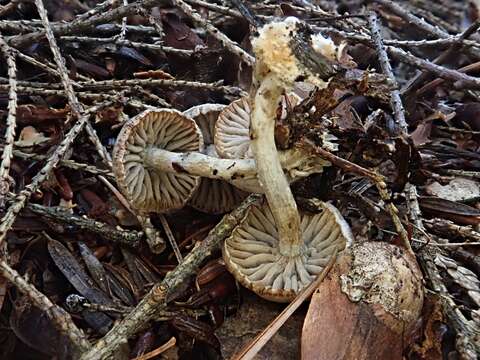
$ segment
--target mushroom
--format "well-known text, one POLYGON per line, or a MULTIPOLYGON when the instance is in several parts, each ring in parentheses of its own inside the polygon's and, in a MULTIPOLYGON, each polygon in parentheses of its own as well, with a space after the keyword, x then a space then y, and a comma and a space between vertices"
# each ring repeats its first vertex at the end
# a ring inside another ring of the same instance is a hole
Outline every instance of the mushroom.
MULTIPOLYGON (((307 77, 319 87, 325 87, 326 83, 311 73, 297 58, 292 49, 296 44, 298 19, 288 18, 282 21, 269 23, 258 30, 258 36, 251 42, 256 56, 254 72, 254 91, 252 91, 252 110, 250 128, 251 147, 257 166, 258 178, 266 196, 271 214, 270 235, 268 247, 257 239, 252 242, 252 247, 245 247, 238 253, 235 247, 239 245, 230 240, 224 244, 225 262, 231 264, 237 262, 237 267, 230 266, 237 279, 248 286, 251 281, 257 281, 251 288, 261 296, 279 301, 291 300, 293 294, 299 291, 313 280, 315 273, 306 271, 309 257, 315 257, 315 253, 310 250, 307 244, 308 239, 302 232, 302 222, 288 180, 283 171, 274 138, 276 114, 282 94, 290 90, 298 78, 307 77), (252 253, 256 255, 246 260, 241 257, 252 253), (275 294, 284 292, 290 295, 279 296, 275 294)), ((330 56, 333 42, 316 36, 310 39, 310 47, 327 50, 319 59, 326 55, 330 56)), ((322 233, 333 227, 328 223, 325 229, 321 229, 322 233)), ((331 236, 335 238, 339 232, 335 231, 331 236)), ((337 212, 336 220, 342 218, 337 212)), ((317 270, 321 270, 321 266, 317 265, 317 270)))
MULTIPOLYGON (((214 141, 216 150, 220 157, 232 159, 253 158, 253 155, 250 144, 250 127, 251 109, 249 97, 245 96, 232 102, 221 111, 215 126, 215 136, 214 141)), ((287 117, 287 109, 289 104, 294 106, 300 102, 300 97, 293 93, 289 93, 287 97, 283 95, 280 107, 281 112, 280 117, 281 121, 287 117)))
MULTIPOLYGON (((165 212, 183 207, 198 187, 201 177, 226 181, 247 192, 260 192, 264 191, 258 182, 255 159, 221 159, 200 153, 204 147, 201 133, 195 121, 175 110, 167 109, 151 110, 143 112, 127 121, 118 136, 113 153, 114 172, 120 189, 134 208, 142 212, 165 212)), ((289 182, 321 171, 329 163, 315 155, 310 155, 302 149, 293 149, 280 152, 279 157, 289 182)))
POLYGON ((353 242, 353 237, 350 228, 337 209, 329 203, 320 203, 321 213, 313 214, 302 213, 300 226, 303 242, 299 256, 283 256, 281 242, 273 214, 268 205, 264 203, 263 205, 251 207, 247 216, 243 222, 224 243, 223 252, 226 265, 229 270, 241 284, 250 289, 265 299, 278 302, 287 302, 292 300, 300 290, 308 285, 322 270, 336 250, 340 251, 353 242))
POLYGON ((184 116, 178 111, 169 109, 160 111, 147 110, 126 122, 119 134, 113 152, 113 168, 119 187, 134 208, 143 212, 154 212, 161 213, 175 209, 182 208, 200 184, 200 178, 184 172, 168 172, 160 171, 145 162, 150 149, 155 148, 172 154, 176 152, 188 152, 203 151, 203 137, 194 121, 184 116))
MULTIPOLYGON (((227 212, 231 210, 242 200, 246 197, 247 193, 224 181, 205 178, 201 178, 199 186, 190 200, 189 204, 198 210, 215 214, 227 212)), ((183 114, 193 119, 199 127, 203 136, 205 147, 204 154, 214 157, 219 157, 214 145, 214 137, 215 125, 219 115, 226 105, 218 104, 203 104, 191 108, 183 114)))

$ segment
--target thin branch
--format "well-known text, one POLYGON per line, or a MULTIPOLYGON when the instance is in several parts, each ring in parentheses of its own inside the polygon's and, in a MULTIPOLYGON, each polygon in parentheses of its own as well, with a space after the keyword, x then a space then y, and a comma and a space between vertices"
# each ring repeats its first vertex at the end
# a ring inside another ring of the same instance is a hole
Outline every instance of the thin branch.
POLYGON ((207 20, 206 20, 188 4, 182 0, 171 0, 173 4, 181 8, 184 13, 201 26, 204 27, 207 31, 209 33, 219 41, 224 47, 244 61, 247 65, 253 65, 255 61, 254 57, 241 48, 224 34, 220 31, 207 20))
MULTIPOLYGON (((411 24, 421 30, 427 34, 431 37, 438 38, 446 38, 450 37, 450 34, 436 26, 432 25, 428 23, 422 19, 414 15, 410 12, 397 3, 390 0, 373 0, 377 3, 382 5, 386 9, 405 20, 407 24, 411 24)), ((467 50, 478 58, 480 55, 480 50, 471 48, 467 50)), ((462 43, 466 42, 463 39, 462 43)))
POLYGON ((79 229, 88 231, 98 235, 104 239, 132 247, 138 247, 140 241, 143 236, 143 232, 121 230, 111 227, 111 226, 95 220, 78 216, 70 213, 57 207, 47 207, 36 204, 30 204, 26 207, 34 213, 42 217, 47 218, 55 222, 58 222, 73 225, 79 229))
MULTIPOLYGON (((76 170, 88 172, 94 175, 102 175, 110 177, 108 178, 114 179, 113 173, 109 170, 104 169, 100 169, 94 166, 86 164, 79 163, 69 159, 59 161, 59 165, 70 168, 76 170)), ((19 150, 13 150, 13 156, 26 160, 44 161, 48 159, 49 156, 32 153, 25 153, 19 150)))
POLYGON ((63 41, 73 42, 88 43, 99 44, 101 43, 114 44, 122 46, 126 46, 136 48, 141 48, 150 50, 155 51, 161 51, 167 53, 182 55, 187 56, 191 56, 196 52, 192 50, 182 49, 166 46, 159 44, 152 44, 141 42, 137 42, 125 39, 111 38, 104 38, 81 36, 62 36, 60 39, 63 41))
MULTIPOLYGON (((103 13, 96 14, 88 18, 75 21, 66 24, 62 23, 57 25, 52 26, 52 30, 53 34, 58 36, 72 34, 80 33, 85 30, 92 29, 95 25, 112 21, 137 12, 138 7, 142 7, 148 9, 168 2, 164 0, 146 0, 142 2, 134 2, 125 6, 121 6, 103 13)), ((11 38, 10 41, 11 45, 15 47, 20 47, 24 45, 40 41, 45 35, 45 31, 38 31, 24 35, 19 35, 11 38)))
POLYGON ((165 216, 163 214, 159 214, 159 217, 165 232, 172 248, 177 259, 177 262, 180 263, 183 261, 183 257, 177 244, 174 236, 171 230, 167 220, 165 216))
POLYGON ((8 113, 6 123, 5 143, 1 157, 2 159, 0 166, 0 208, 3 208, 5 204, 5 196, 8 194, 11 182, 9 174, 13 150, 15 136, 16 122, 17 98, 17 81, 16 77, 17 71, 15 57, 14 53, 5 41, 2 35, 0 33, 0 47, 6 59, 8 70, 9 82, 8 113))
POLYGON ((56 64, 58 67, 58 69, 63 86, 66 92, 70 107, 73 114, 76 118, 81 118, 83 111, 83 107, 79 102, 74 92, 72 84, 70 79, 68 75, 68 71, 66 67, 65 62, 61 54, 57 44, 48 19, 47 13, 44 7, 42 0, 35 0, 36 7, 45 29, 47 39, 56 64))
POLYGON ((387 49, 389 53, 399 60, 406 63, 416 67, 422 69, 426 70, 444 79, 460 83, 459 86, 462 87, 472 88, 476 89, 480 88, 480 78, 470 76, 455 70, 450 69, 433 63, 427 60, 422 59, 417 57, 406 51, 388 45, 387 49))
POLYGON ((65 155, 72 144, 74 140, 84 127, 91 113, 96 111, 104 106, 104 104, 92 108, 81 117, 70 130, 66 135, 62 141, 51 155, 48 160, 42 168, 33 178, 30 184, 15 197, 15 201, 10 205, 0 222, 0 244, 2 244, 8 232, 12 226, 18 214, 30 198, 33 193, 38 190, 41 184, 47 179, 51 172, 65 155))
POLYGON ((97 134, 90 121, 87 121, 85 128, 87 132, 88 136, 90 140, 94 145, 97 152, 100 156, 109 169, 112 169, 112 160, 111 156, 104 146, 103 145, 97 134))
MULTIPOLYGON (((382 71, 390 80, 396 89, 398 85, 394 74, 384 45, 379 26, 377 16, 374 12, 370 12, 368 18, 369 25, 378 56, 380 65, 382 71)), ((391 97, 390 104, 393 110, 395 119, 397 123, 405 134, 408 135, 408 125, 405 118, 405 114, 400 94, 398 90, 393 90, 391 93, 391 97)))

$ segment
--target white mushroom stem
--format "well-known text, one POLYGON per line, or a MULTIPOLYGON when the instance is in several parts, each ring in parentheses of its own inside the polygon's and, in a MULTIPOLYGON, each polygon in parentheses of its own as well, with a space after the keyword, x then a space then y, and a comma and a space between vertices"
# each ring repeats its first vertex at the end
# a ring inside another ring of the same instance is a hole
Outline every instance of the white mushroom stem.
POLYGON ((252 150, 257 163, 258 178, 263 188, 277 227, 279 238, 279 252, 284 256, 292 257, 300 255, 303 243, 300 233, 300 219, 297 207, 281 164, 275 144, 274 133, 276 113, 284 88, 277 76, 271 73, 264 77, 257 90, 254 97, 251 119, 251 126, 252 150))
MULTIPOLYGON (((162 172, 177 173, 182 173, 214 179, 219 179, 229 182, 245 191, 254 192, 263 192, 261 187, 257 179, 257 168, 255 159, 240 159, 236 160, 228 159, 222 159, 195 152, 177 153, 153 147, 146 151, 143 160, 145 166, 162 172)), ((318 157, 307 156, 305 152, 300 149, 294 149, 281 152, 278 154, 281 164, 281 166, 289 176, 290 181, 316 173, 321 172, 323 167, 329 163, 318 157)), ((134 154, 129 155, 130 156, 138 156, 141 161, 140 155, 134 154)))

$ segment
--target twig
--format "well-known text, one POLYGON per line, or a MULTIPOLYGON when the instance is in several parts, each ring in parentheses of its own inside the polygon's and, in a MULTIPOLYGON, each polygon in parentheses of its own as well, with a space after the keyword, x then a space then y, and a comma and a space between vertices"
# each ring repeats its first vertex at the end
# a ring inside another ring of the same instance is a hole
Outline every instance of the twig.
POLYGON ((461 359, 475 360, 480 352, 480 344, 476 340, 480 331, 479 327, 475 325, 474 320, 468 320, 458 308, 445 286, 434 261, 434 254, 435 250, 433 246, 426 246, 419 254, 419 259, 425 273, 431 286, 436 293, 440 295, 439 300, 450 325, 456 333, 455 345, 461 359))
POLYGON ((92 349, 81 357, 82 360, 106 359, 114 353, 118 347, 138 331, 147 322, 155 316, 156 312, 165 309, 167 301, 171 300, 175 293, 191 276, 196 271, 206 258, 210 256, 217 247, 230 235, 233 230, 244 217, 251 205, 260 200, 261 196, 253 194, 243 201, 241 205, 224 217, 221 221, 197 247, 195 247, 175 269, 167 274, 165 278, 160 284, 156 284, 131 313, 118 323, 100 340, 95 345, 92 349))
MULTIPOLYGON (((144 0, 142 3, 134 2, 128 5, 119 7, 103 13, 97 14, 86 19, 71 22, 66 24, 62 23, 57 25, 52 26, 52 30, 53 34, 58 36, 79 33, 85 30, 93 28, 96 24, 106 23, 127 16, 136 12, 139 7, 149 8, 167 3, 163 0, 144 0)), ((32 33, 24 35, 19 35, 11 38, 10 42, 12 46, 17 47, 38 41, 45 36, 45 31, 37 31, 32 33)))
POLYGON ((308 287, 304 288, 288 306, 259 334, 256 337, 240 350, 240 352, 232 357, 232 360, 252 360, 256 355, 271 338, 277 333, 280 328, 300 306, 303 302, 309 298, 325 278, 335 263, 337 256, 338 250, 335 250, 334 254, 331 256, 327 265, 313 282, 308 287))
MULTIPOLYGON (((374 41, 379 60, 380 66, 382 71, 390 80, 396 89, 398 86, 396 79, 393 73, 391 65, 383 43, 383 39, 381 35, 376 13, 372 11, 373 12, 369 12, 368 19, 373 41, 374 41)), ((408 125, 406 121, 402 101, 398 90, 393 90, 391 93, 391 97, 390 104, 393 110, 395 119, 397 123, 405 134, 408 135, 408 125)))
POLYGON ((408 52, 401 49, 390 46, 388 46, 387 49, 389 53, 399 60, 414 66, 418 68, 426 70, 442 78, 456 82, 460 82, 460 87, 476 88, 476 89, 480 88, 480 79, 478 78, 467 75, 456 70, 453 70, 433 63, 427 60, 422 59, 415 56, 408 52))
POLYGON ((415 258, 415 254, 411 246, 408 234, 403 225, 401 220, 398 215, 399 211, 393 203, 390 195, 387 189, 386 184, 383 186, 377 182, 376 187, 379 192, 380 196, 385 203, 385 205, 391 217, 397 232, 398 233, 407 252, 415 258))
MULTIPOLYGON (((444 63, 461 49, 462 45, 462 41, 464 40, 477 31, 480 26, 480 21, 475 21, 477 22, 472 23, 469 27, 458 36, 458 40, 452 44, 449 48, 432 61, 433 63, 439 65, 444 63)), ((428 72, 422 72, 417 75, 405 85, 402 89, 402 94, 407 94, 417 89, 421 83, 422 83, 428 78, 429 74, 428 72)))
POLYGON ((163 214, 159 214, 159 217, 165 232, 176 257, 178 263, 182 263, 183 257, 177 244, 174 236, 171 230, 166 218, 163 214))
MULTIPOLYGON (((368 21, 372 36, 376 49, 382 71, 397 88, 397 82, 392 70, 390 62, 384 46, 378 23, 377 15, 373 12, 369 12, 368 21)), ((386 202, 386 206, 391 216, 397 232, 399 234, 404 246, 409 253, 414 256, 414 254, 406 231, 398 215, 398 211, 394 205, 390 200, 390 196, 385 186, 377 184, 377 188, 382 199, 386 202)), ((393 90, 390 94, 390 104, 393 110, 396 123, 399 125, 405 139, 408 137, 408 125, 405 118, 405 114, 400 94, 398 90, 393 90)))
POLYGON ((172 337, 169 341, 164 344, 156 349, 152 351, 142 355, 135 358, 131 360, 147 360, 152 358, 161 354, 176 344, 176 338, 172 337))
POLYGON ((6 123, 7 126, 5 136, 5 143, 1 157, 2 159, 0 166, 0 208, 3 208, 5 204, 5 197, 9 191, 10 183, 9 174, 11 162, 14 143, 16 124, 17 96, 17 82, 16 75, 17 71, 15 57, 14 53, 5 41, 2 35, 0 33, 0 47, 6 59, 8 70, 9 82, 8 113, 6 123))
POLYGON ((365 177, 370 179, 374 182, 386 187, 385 179, 382 175, 378 174, 373 171, 366 169, 356 164, 337 156, 326 150, 318 146, 314 146, 312 150, 321 157, 344 170, 344 171, 354 173, 362 177, 365 177))
POLYGON ((160 39, 163 39, 165 35, 164 33, 162 24, 160 20, 155 17, 151 14, 150 10, 149 10, 142 7, 139 10, 140 14, 141 14, 146 17, 149 23, 153 26, 157 33, 160 39))
POLYGON ((126 46, 137 48, 142 48, 155 51, 161 51, 167 53, 182 55, 187 56, 192 56, 195 51, 191 50, 184 49, 180 49, 159 44, 152 44, 140 42, 135 42, 127 39, 107 38, 90 37, 82 36, 62 36, 60 39, 63 41, 75 42, 86 43, 112 43, 117 45, 126 46))
POLYGON ((241 18, 243 17, 241 13, 232 9, 228 7, 219 5, 214 3, 208 2, 201 0, 186 0, 188 3, 205 8, 221 14, 228 15, 234 17, 241 18))
MULTIPOLYGON (((222 82, 208 83, 193 81, 162 79, 125 79, 121 80, 87 81, 78 82, 73 85, 80 91, 93 90, 103 90, 120 89, 125 87, 130 88, 135 88, 136 86, 155 87, 160 86, 176 88, 185 88, 202 89, 221 92, 234 96, 242 96, 247 94, 243 90, 237 87, 221 85, 222 82)), ((48 92, 52 89, 61 89, 63 85, 56 83, 46 83, 34 82, 18 81, 18 89, 26 91, 35 91, 34 89, 39 88, 48 92)), ((0 90, 8 91, 8 86, 4 85, 0 85, 0 90)), ((57 91, 56 93, 51 92, 48 94, 60 94, 62 93, 57 91)), ((103 94, 97 94, 98 97, 103 94)))
MULTIPOLYGON (((124 40, 126 36, 127 28, 127 18, 125 15, 123 18, 122 16, 121 30, 119 35, 119 39, 122 40, 124 40)), ((123 4, 124 6, 128 5, 128 0, 123 0, 123 4)))
POLYGON ((375 2, 380 4, 386 9, 390 10, 391 12, 405 20, 407 23, 413 25, 422 30, 428 35, 432 35, 438 38, 443 38, 451 36, 445 31, 436 26, 430 24, 426 22, 422 19, 414 15, 410 12, 404 9, 398 4, 392 1, 388 0, 374 0, 375 2))
MULTIPOLYGON (((21 94, 30 95, 35 95, 46 96, 50 95, 62 97, 66 97, 66 93, 64 89, 55 90, 24 86, 17 86, 17 93, 21 94)), ((119 99, 119 95, 114 95, 103 93, 79 92, 77 94, 79 98, 98 101, 103 101, 105 100, 117 103, 119 99)), ((9 89, 9 85, 0 84, 0 92, 7 92, 9 89)))
POLYGON ((109 169, 112 169, 112 160, 111 156, 101 142, 101 141, 98 136, 95 129, 94 129, 89 120, 88 120, 85 127, 87 133, 90 140, 94 145, 97 152, 100 156, 109 169))
POLYGON ((92 16, 103 12, 112 6, 113 1, 111 0, 107 0, 103 2, 98 4, 93 8, 75 17, 76 21, 83 20, 84 20, 92 16))
MULTIPOLYGON (((430 24, 408 11, 403 8, 398 4, 390 0, 373 0, 377 3, 381 4, 385 8, 391 11, 391 12, 405 20, 407 24, 411 24, 415 26, 423 31, 431 37, 440 38, 446 38, 450 37, 450 34, 436 26, 430 24)), ((467 50, 478 58, 480 54, 480 50, 471 48, 467 50)), ((462 41, 463 44, 466 41, 462 41)))
POLYGON ((453 175, 467 177, 475 179, 480 179, 480 172, 474 171, 459 170, 449 169, 441 169, 441 172, 447 175, 453 175))
MULTIPOLYGON (((460 354, 466 359, 476 359, 475 351, 480 352, 480 345, 476 345, 474 340, 480 329, 475 329, 471 324, 457 308, 442 280, 434 261, 434 254, 435 248, 431 246, 422 244, 422 247, 416 247, 421 249, 418 254, 418 259, 433 289, 439 294, 443 310, 453 328, 457 334, 456 347, 460 354)), ((406 190, 407 202, 409 209, 409 215, 416 229, 420 230, 417 235, 424 243, 428 243, 428 239, 425 239, 425 228, 421 216, 421 212, 415 187, 407 184, 406 190)))
POLYGON ((0 271, 3 277, 16 286, 19 291, 25 294, 36 307, 45 312, 50 319, 56 326, 57 329, 70 340, 73 348, 74 355, 78 356, 82 353, 88 350, 91 346, 82 330, 79 329, 73 322, 69 314, 55 304, 51 302, 49 298, 43 294, 32 285, 27 282, 20 274, 9 266, 4 260, 0 260, 0 271))
POLYGON ((182 0, 171 0, 173 4, 181 8, 184 13, 201 26, 203 27, 224 46, 224 47, 244 61, 247 65, 253 65, 255 61, 254 57, 241 48, 234 42, 231 40, 214 26, 210 22, 206 20, 188 4, 182 0))
MULTIPOLYGON (((445 82, 445 80, 440 78, 436 78, 423 86, 416 91, 416 95, 418 96, 422 95, 427 92, 430 91, 436 87, 439 86, 445 82)), ((480 62, 476 62, 471 64, 469 64, 458 69, 459 72, 463 73, 467 73, 477 71, 480 67, 480 62)))
POLYGON ((28 204, 27 208, 36 214, 54 221, 63 223, 73 225, 79 228, 79 230, 85 230, 97 234, 104 239, 132 247, 138 247, 143 234, 142 232, 121 230, 111 227, 111 226, 95 220, 78 216, 65 211, 58 207, 47 207, 36 204, 28 204))
POLYGON ((111 89, 134 86, 146 86, 151 87, 160 86, 176 88, 186 88, 203 89, 213 91, 219 91, 229 95, 238 96, 246 94, 241 89, 233 86, 223 86, 216 83, 207 83, 192 81, 161 79, 128 79, 124 80, 110 80, 90 82, 79 82, 79 86, 85 90, 88 89, 94 90, 111 89))
MULTIPOLYGON (((94 175, 102 175, 107 176, 112 179, 114 179, 113 173, 109 170, 104 169, 100 169, 94 166, 86 164, 79 163, 69 159, 65 160, 60 160, 59 165, 67 167, 76 170, 88 172, 94 175)), ((25 153, 19 150, 13 150, 13 156, 23 159, 27 160, 32 159, 30 160, 42 161, 47 160, 49 156, 32 153, 25 153)))
POLYGON ((68 149, 72 144, 77 135, 80 133, 89 117, 91 112, 95 112, 104 105, 98 105, 100 106, 93 107, 80 118, 70 130, 49 158, 45 165, 42 168, 33 178, 30 184, 16 196, 14 203, 10 205, 0 222, 0 244, 3 243, 7 233, 13 224, 18 214, 25 205, 31 196, 48 177, 52 171, 66 154, 68 149))
POLYGON ((425 220, 424 223, 427 229, 431 232, 444 237, 447 235, 452 235, 447 238, 454 237, 458 237, 470 240, 476 242, 480 242, 480 233, 472 229, 471 227, 458 225, 450 221, 443 219, 439 219, 435 218, 430 220, 425 220))
POLYGON ((73 114, 77 119, 82 116, 83 112, 83 107, 79 102, 74 92, 72 84, 68 75, 68 71, 65 65, 65 63, 57 44, 48 19, 47 13, 44 7, 42 0, 35 0, 36 7, 45 29, 47 39, 56 64, 58 68, 63 86, 66 92, 70 107, 73 114))

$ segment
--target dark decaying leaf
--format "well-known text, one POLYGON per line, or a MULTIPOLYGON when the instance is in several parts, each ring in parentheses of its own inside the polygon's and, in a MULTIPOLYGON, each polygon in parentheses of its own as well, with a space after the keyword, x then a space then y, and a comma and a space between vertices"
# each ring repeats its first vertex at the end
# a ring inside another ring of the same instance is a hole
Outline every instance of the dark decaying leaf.
POLYGON ((108 285, 107 277, 106 272, 101 263, 95 256, 86 244, 82 242, 79 242, 78 245, 82 258, 90 274, 95 282, 100 288, 104 292, 108 294, 110 293, 108 285))
MULTIPOLYGON (((77 291, 94 304, 108 305, 113 303, 102 291, 97 288, 91 278, 86 273, 82 267, 75 258, 65 246, 56 240, 50 239, 48 243, 48 250, 55 264, 67 279, 77 291)), ((87 322, 92 326, 100 333, 106 333, 112 324, 112 320, 105 314, 98 312, 90 312, 84 311, 82 314, 87 322)))
POLYGON ((44 354, 57 357, 59 359, 71 359, 70 341, 56 329, 56 327, 50 320, 46 314, 30 304, 29 300, 23 297, 18 300, 14 305, 14 310, 10 318, 10 325, 15 334, 22 342, 44 354))
POLYGON ((467 205, 452 201, 436 197, 421 197, 419 203, 422 209, 428 213, 434 216, 448 219, 461 224, 475 225, 480 223, 480 210, 467 205))
POLYGON ((132 295, 134 287, 132 281, 128 278, 128 274, 122 274, 121 269, 112 265, 105 263, 104 266, 107 272, 107 277, 109 285, 113 295, 122 301, 126 305, 134 305, 136 302, 132 295))

